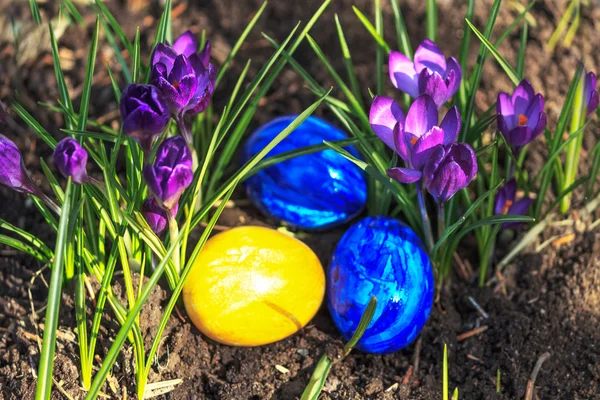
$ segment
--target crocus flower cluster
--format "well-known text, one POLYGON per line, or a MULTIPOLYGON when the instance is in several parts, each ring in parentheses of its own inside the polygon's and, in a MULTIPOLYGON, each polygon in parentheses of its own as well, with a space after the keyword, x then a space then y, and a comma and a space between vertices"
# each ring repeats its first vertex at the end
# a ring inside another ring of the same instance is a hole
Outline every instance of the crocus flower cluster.
MULTIPOLYGON (((494 213, 497 215, 525 215, 532 201, 532 199, 528 197, 523 197, 522 199, 516 200, 517 190, 517 185, 516 180, 513 178, 507 182, 498 192, 495 199, 495 204, 494 213)), ((519 225, 519 223, 505 223, 502 228, 511 228, 519 225)))
POLYGON ((413 183, 423 180, 428 191, 438 203, 444 203, 459 190, 467 186, 475 176, 477 171, 477 161, 473 149, 465 143, 456 143, 461 125, 458 109, 453 107, 439 124, 437 105, 431 96, 425 94, 418 97, 411 106, 406 117, 400 107, 393 99, 376 95, 370 110, 370 123, 375 134, 385 143, 396 152, 407 166, 392 168, 386 172, 390 177, 402 183, 413 183))
POLYGON ((154 52, 151 65, 152 71, 152 84, 159 88, 169 103, 172 111, 177 117, 186 113, 194 115, 204 111, 208 105, 213 92, 216 78, 216 67, 209 63, 211 45, 208 41, 201 52, 197 52, 199 44, 192 32, 187 31, 178 38, 172 46, 164 44, 158 44, 154 52))
MULTIPOLYGON (((171 113, 181 125, 184 115, 193 115, 204 111, 210 102, 216 79, 216 67, 209 62, 211 45, 208 41, 202 51, 198 52, 199 43, 191 31, 187 31, 178 38, 171 47, 168 43, 158 44, 154 51, 151 61, 151 85, 135 84, 128 85, 122 94, 120 109, 123 122, 123 130, 125 134, 134 138, 140 145, 143 150, 148 154, 155 140, 164 130, 170 119, 171 113)), ((186 130, 182 129, 182 134, 189 144, 192 139, 186 130)))
POLYGON ((585 75, 584 87, 583 85, 585 106, 587 111, 585 115, 589 117, 598 107, 599 103, 599 94, 597 88, 597 82, 596 75, 592 72, 590 72, 585 75))
POLYGON ((502 134, 515 153, 519 152, 524 146, 532 141, 536 138, 544 131, 547 121, 546 113, 544 111, 544 97, 540 94, 535 92, 531 84, 527 80, 523 80, 515 89, 512 95, 504 92, 499 92, 496 106, 498 115, 497 123, 499 130, 502 134))
POLYGON ((454 57, 445 58, 442 52, 435 43, 427 39, 417 49, 414 56, 414 62, 404 54, 391 50, 389 57, 389 70, 390 78, 395 87, 415 98, 423 94, 428 94, 439 108, 444 104, 458 91, 462 78, 462 69, 454 57))
POLYGON ((143 171, 144 178, 156 201, 162 208, 172 213, 175 209, 182 193, 191 183, 193 179, 192 162, 192 157, 191 152, 182 136, 177 136, 165 140, 158 148, 155 161, 153 165, 147 165, 143 171))

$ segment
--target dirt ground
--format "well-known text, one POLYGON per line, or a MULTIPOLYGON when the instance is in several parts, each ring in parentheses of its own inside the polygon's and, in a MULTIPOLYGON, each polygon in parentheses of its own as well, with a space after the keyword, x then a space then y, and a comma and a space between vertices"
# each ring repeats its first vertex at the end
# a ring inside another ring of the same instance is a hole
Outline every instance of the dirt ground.
MULTIPOLYGON (((328 399, 440 399, 443 344, 449 345, 450 388, 458 387, 462 399, 523 399, 533 367, 544 353, 550 354, 537 375, 535 399, 600 399, 600 231, 586 229, 598 214, 583 218, 577 213, 557 218, 567 220, 548 227, 537 242, 510 264, 495 283, 480 289, 474 273, 464 278, 458 267, 450 286, 444 289, 418 342, 395 354, 378 356, 355 352, 333 368, 321 398, 328 399), (501 371, 501 391, 496 393, 496 376, 501 371), (572 240, 554 241, 555 236, 574 235, 572 240), (471 304, 471 297, 485 310, 485 316, 471 304), (480 333, 464 339, 465 333, 481 327, 480 333)), ((163 398, 172 399, 294 399, 300 396, 318 359, 325 352, 336 358, 344 345, 324 306, 309 326, 293 336, 274 344, 253 348, 238 348, 221 345, 202 336, 187 319, 172 317, 158 359, 150 375, 150 382, 180 378, 184 382, 163 398), (275 366, 283 366, 290 371, 282 374, 275 366)), ((0 399, 33 399, 38 358, 38 328, 43 319, 47 291, 42 264, 0 246, 0 399)), ((584 6, 579 33, 572 46, 548 53, 544 47, 565 8, 564 1, 539 1, 531 11, 537 25, 530 27, 525 75, 545 96, 550 126, 554 126, 576 64, 582 58, 589 70, 599 71, 600 7, 584 6)), ((16 60, 8 15, 20 24, 21 30, 41 43, 48 38, 31 26, 27 2, 3 0, 0 5, 0 100, 16 98, 56 135, 62 121, 35 102, 55 102, 58 96, 48 49, 20 47, 16 60)), ((251 15, 261 5, 259 0, 222 0, 195 2, 181 9, 173 23, 175 35, 186 29, 205 29, 214 46, 213 56, 220 65, 251 15)), ((375 85, 373 42, 352 12, 351 4, 372 16, 371 0, 334 0, 312 34, 341 73, 344 67, 335 34, 333 14, 338 12, 365 92, 375 85)), ((320 0, 298 2, 272 1, 257 28, 242 49, 230 75, 215 95, 216 110, 221 108, 239 70, 250 56, 255 73, 272 50, 259 32, 282 39, 298 20, 307 21, 320 4, 320 0)), ((78 349, 73 329, 75 322, 71 287, 66 288, 61 312, 55 376, 66 395, 56 390, 53 398, 83 398, 78 372, 78 349)), ((292 69, 284 71, 255 116, 254 127, 284 113, 299 112, 315 99, 292 69)), ((80 93, 94 16, 92 10, 84 6, 85 26, 69 26, 59 43, 71 93, 80 93)), ((27 199, 5 188, 0 188, 0 216, 52 243, 53 237, 27 199)), ((466 6, 464 1, 439 0, 439 43, 446 54, 458 54, 466 6)), ((93 94, 92 115, 117 124, 118 112, 104 67, 107 61, 116 66, 110 47, 102 45, 93 94)), ((149 45, 161 8, 153 4, 136 12, 119 1, 106 1, 132 38, 138 24, 142 30, 142 43, 149 45)), ((111 398, 131 398, 135 393, 132 350, 127 346, 112 371, 113 384, 103 389, 111 398)), ((495 102, 497 91, 510 89, 510 82, 492 59, 487 63, 476 103, 479 112, 495 102)), ((28 131, 2 132, 16 140, 25 154, 25 162, 38 180, 42 178, 38 157, 49 160, 50 151, 28 131)), ((236 208, 226 209, 219 225, 228 226, 247 224, 273 225, 245 201, 242 189, 235 194, 236 208)), ((401 1, 414 49, 425 36, 425 4, 420 0, 401 1)), ((328 232, 308 235, 305 241, 327 266, 337 240, 344 233, 344 227, 328 232)), ((149 345, 167 298, 164 288, 157 288, 141 317, 149 345)), ((331 83, 326 70, 320 67, 308 45, 301 46, 295 56, 320 81, 331 83)), ((530 149, 526 163, 529 172, 539 170, 547 154, 541 139, 530 149)), ((119 327, 109 319, 102 329, 98 350, 100 357, 107 351, 119 327)), ((495 37, 513 21, 518 12, 506 1, 499 15, 495 37)), ((515 62, 519 41, 517 32, 499 48, 509 61, 515 62)), ((476 27, 485 25, 491 1, 476 1, 476 27)), ((391 7, 383 0, 387 42, 395 43, 391 7)), ((466 241, 460 252, 461 259, 476 266, 475 248, 466 241)), ((587 131, 583 147, 589 151, 600 135, 596 124, 587 131)), ((519 237, 507 237, 499 247, 498 259, 519 237)), ((44 17, 56 11, 54 0, 43 4, 44 17)), ((574 195, 576 210, 586 203, 581 192, 574 195)), ((473 65, 479 43, 473 36, 471 53, 473 65)), ((588 170, 589 162, 584 151, 580 174, 588 170)), ((331 118, 323 109, 316 113, 331 118)), ((392 96, 392 85, 385 83, 392 96)))

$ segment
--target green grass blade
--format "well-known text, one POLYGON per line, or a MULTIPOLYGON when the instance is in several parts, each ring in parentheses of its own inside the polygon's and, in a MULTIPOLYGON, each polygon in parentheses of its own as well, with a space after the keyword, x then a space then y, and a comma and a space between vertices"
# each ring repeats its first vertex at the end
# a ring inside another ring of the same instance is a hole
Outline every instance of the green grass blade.
POLYGON ((523 75, 525 59, 525 55, 527 43, 528 33, 528 24, 525 18, 524 22, 521 35, 519 51, 517 59, 517 66, 516 73, 519 79, 523 79, 523 75))
POLYGON ((318 400, 319 397, 332 366, 332 361, 325 353, 321 358, 317 364, 308 384, 303 393, 300 400, 318 400))
POLYGON ((42 25, 42 20, 37 2, 36 0, 29 0, 30 8, 34 22, 38 25, 42 25))
POLYGON ((494 45, 467 19, 466 22, 475 35, 479 38, 481 42, 485 45, 487 49, 496 59, 505 72, 511 80, 515 86, 519 84, 520 80, 518 74, 506 60, 498 51, 494 45))
POLYGON ((449 395, 448 384, 448 359, 447 346, 448 345, 444 344, 443 359, 443 364, 442 369, 443 367, 442 384, 442 396, 443 400, 448 400, 449 395))
MULTIPOLYGON (((377 94, 383 94, 384 81, 383 70, 384 49, 380 45, 376 49, 376 88, 377 94)), ((381 0, 375 0, 375 27, 377 34, 381 37, 383 37, 383 21, 381 5, 381 0)), ((386 53, 389 53, 389 49, 386 53)))
POLYGON ((266 7, 268 3, 265 0, 261 6, 246 26, 244 30, 232 48, 226 59, 220 69, 217 76, 215 87, 217 87, 228 68, 232 60, 234 59, 242 45, 245 41, 247 37, 254 27, 260 18, 266 7))
POLYGON ((55 252, 55 256, 51 273, 46 312, 45 323, 42 346, 38 370, 38 379, 36 387, 36 400, 49 400, 51 395, 53 368, 54 364, 54 355, 56 344, 56 335, 58 327, 58 319, 60 306, 62 286, 66 247, 68 239, 67 235, 68 231, 68 224, 71 218, 76 218, 76 212, 75 216, 71 215, 72 191, 73 185, 69 177, 65 196, 65 200, 62 207, 55 252))
POLYGON ((13 110, 49 147, 53 150, 56 146, 56 141, 29 112, 25 110, 23 106, 15 101, 12 101, 11 104, 13 110))
POLYGON ((36 252, 44 256, 48 260, 53 257, 53 252, 46 245, 42 240, 38 238, 34 235, 20 228, 19 228, 0 218, 0 228, 13 233, 21 237, 26 241, 28 246, 30 246, 36 250, 36 252))
MULTIPOLYGON (((60 100, 64 106, 70 110, 73 110, 73 106, 71 100, 65 80, 60 61, 58 47, 52 24, 49 24, 50 35, 51 39, 51 45, 53 62, 55 74, 60 96, 60 100)), ((74 124, 71 118, 65 115, 65 125, 70 129, 74 129, 74 124)))
MULTIPOLYGON (((471 75, 469 81, 470 84, 469 91, 467 98, 466 115, 462 114, 463 120, 463 126, 459 141, 464 142, 468 135, 469 127, 470 129, 472 115, 474 111, 474 103, 476 93, 479 87, 486 55, 487 51, 483 42, 480 46, 475 70, 471 75)), ((502 0, 494 0, 484 32, 486 38, 490 38, 497 18, 502 0)), ((465 24, 467 24, 468 19, 465 19, 465 24)))
POLYGON ((99 21, 99 16, 97 16, 92 40, 89 52, 85 78, 82 93, 78 124, 78 129, 83 132, 86 129, 92 85, 97 53, 98 39, 100 26, 99 21))
POLYGON ((0 243, 13 248, 18 251, 29 255, 37 259, 43 263, 48 263, 51 258, 44 254, 34 247, 20 240, 11 237, 6 235, 0 234, 0 243))
MULTIPOLYGON (((121 26, 108 9, 104 4, 102 0, 96 0, 95 2, 101 13, 103 15, 110 27, 115 33, 131 57, 134 53, 134 47, 130 40, 127 37, 127 36, 122 29, 121 26)), ((109 31, 106 28, 105 31, 109 31)))
MULTIPOLYGON (((158 24, 157 30, 154 39, 153 44, 151 48, 153 52, 159 43, 164 43, 166 40, 168 27, 169 27, 168 21, 171 17, 171 0, 166 0, 164 9, 158 24)), ((150 78, 151 68, 148 68, 145 79, 145 82, 149 82, 150 78)))
POLYGON ((385 41, 383 37, 379 34, 377 30, 364 14, 357 8, 354 5, 352 8, 354 12, 360 21, 367 30, 381 47, 385 50, 386 54, 390 54, 389 53, 391 49, 389 45, 385 41))
MULTIPOLYGON (((347 73, 351 88, 354 95, 359 104, 360 104, 363 109, 364 105, 362 97, 361 90, 356 74, 350 51, 347 44, 343 30, 341 24, 339 20, 338 14, 335 14, 334 19, 335 19, 336 27, 340 44, 342 51, 342 55, 344 59, 347 73)), ((378 55, 379 53, 379 48, 378 49, 378 55)))
POLYGON ((361 338, 368 327, 375 313, 377 304, 377 300, 375 296, 372 296, 365 310, 362 315, 358 325, 353 335, 344 347, 343 356, 346 357, 356 345, 361 338))
POLYGON ((398 47, 406 56, 412 59, 413 53, 408 34, 401 10, 399 6, 399 0, 391 0, 391 4, 396 28, 398 47))
POLYGON ((141 71, 140 73, 141 65, 141 61, 140 38, 140 29, 138 26, 136 30, 136 35, 134 40, 134 44, 132 68, 132 81, 135 83, 139 83, 140 79, 141 71))
POLYGON ((438 26, 437 17, 437 7, 436 0, 427 0, 426 3, 427 37, 432 41, 436 42, 437 38, 437 24, 438 26))
POLYGON ((67 9, 69 13, 78 24, 83 26, 84 24, 84 20, 82 16, 73 3, 72 0, 63 0, 64 4, 67 9))

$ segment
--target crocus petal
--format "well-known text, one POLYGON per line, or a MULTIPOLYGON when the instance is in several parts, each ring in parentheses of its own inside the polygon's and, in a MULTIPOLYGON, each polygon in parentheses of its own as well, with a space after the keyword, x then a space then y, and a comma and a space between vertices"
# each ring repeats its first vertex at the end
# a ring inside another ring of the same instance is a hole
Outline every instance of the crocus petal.
POLYGON ((398 103, 391 98, 382 96, 375 96, 370 109, 369 120, 374 133, 389 147, 396 150, 394 143, 393 130, 397 123, 400 123, 402 130, 405 122, 404 113, 398 103))
MULTIPOLYGON (((399 122, 393 128, 392 135, 396 152, 404 162, 409 163, 410 161, 409 149, 413 146, 411 145, 407 147, 406 139, 408 135, 404 132, 403 127, 399 122)), ((415 137, 415 140, 419 139, 415 137)))
POLYGON ((426 38, 417 49, 414 58, 415 72, 420 73, 425 67, 430 71, 443 75, 446 70, 446 60, 443 54, 437 45, 432 41, 426 38))
POLYGON ((155 169, 150 165, 146 165, 143 170, 143 175, 149 189, 152 193, 157 199, 162 199, 162 189, 159 178, 156 173, 155 169))
POLYGON ((432 127, 437 125, 438 119, 438 112, 436 104, 429 95, 420 95, 413 103, 410 107, 406 117, 405 131, 415 136, 419 137, 430 130, 432 127))
POLYGON ((72 181, 77 184, 85 183, 89 180, 86 169, 88 154, 86 150, 73 138, 66 138, 57 143, 53 155, 56 166, 63 176, 72 178, 72 181))
POLYGON ((475 152, 471 146, 465 143, 456 143, 449 145, 450 149, 447 154, 450 154, 454 160, 461 168, 464 172, 467 178, 467 185, 473 180, 476 175, 478 168, 477 160, 475 152))
POLYGON ((517 127, 509 131, 508 135, 505 137, 507 141, 512 147, 514 152, 518 152, 521 148, 533 140, 533 131, 527 126, 520 126, 522 127, 517 127))
POLYGON ((0 134, 0 184, 7 186, 18 192, 22 192, 32 194, 36 193, 37 190, 26 169, 20 152, 18 148, 11 140, 0 134))
POLYGON ((156 47, 153 53, 152 57, 151 66, 153 67, 159 63, 164 64, 166 68, 167 74, 170 73, 176 58, 177 54, 171 47, 164 45, 166 44, 159 43, 156 47))
POLYGON ((587 116, 589 116, 594 113, 597 109, 599 104, 599 92, 597 91, 593 91, 588 101, 587 108, 587 116))
POLYGON ((512 95, 511 99, 513 104, 515 116, 521 114, 526 115, 526 111, 535 95, 535 91, 528 80, 523 80, 515 89, 512 95))
POLYGON ((466 174, 464 172, 456 162, 450 162, 439 169, 434 176, 434 180, 429 182, 426 187, 429 192, 437 203, 443 203, 449 200, 459 190, 467 186, 468 182, 466 174))
MULTIPOLYGON (((503 134, 505 138, 507 138, 511 129, 509 128, 504 116, 502 115, 498 115, 497 122, 498 130, 503 134)), ((513 117, 508 117, 511 118, 513 117)))
POLYGON ((386 174, 391 178, 401 183, 407 184, 417 182, 422 176, 422 172, 411 169, 405 168, 397 167, 386 170, 386 174))
POLYGON ((456 105, 447 112, 439 127, 444 131, 444 139, 443 144, 446 145, 456 142, 458 138, 460 132, 461 126, 461 121, 460 114, 456 105))
POLYGON ((515 201, 509 209, 507 213, 507 215, 523 215, 527 214, 527 212, 533 200, 529 197, 525 197, 521 199, 516 201, 515 201))
POLYGON ((199 45, 198 41, 195 36, 192 32, 188 30, 178 37, 173 44, 172 49, 179 55, 184 55, 188 57, 197 52, 199 45))
POLYGON ((419 138, 412 148, 411 153, 411 164, 414 169, 421 170, 428 159, 429 159, 432 152, 435 147, 444 143, 444 131, 439 127, 431 127, 433 128, 419 138))
POLYGON ((499 215, 503 213, 506 204, 507 198, 507 193, 505 189, 506 185, 497 192, 494 203, 494 214, 499 215))
POLYGON ((419 93, 430 95, 438 108, 442 106, 447 100, 449 98, 448 93, 448 89, 444 80, 441 75, 436 72, 430 74, 427 69, 423 69, 419 75, 418 81, 419 83, 419 93))
POLYGON ((537 119, 537 123, 535 127, 532 131, 532 134, 531 141, 538 137, 544 130, 547 124, 547 116, 545 112, 540 112, 538 117, 537 119))
POLYGON ((197 77, 198 81, 196 92, 190 102, 190 106, 185 111, 193 115, 204 111, 210 103, 215 87, 217 69, 213 64, 209 64, 204 74, 197 77))
POLYGON ((203 49, 198 55, 205 67, 209 67, 208 66, 210 60, 211 46, 211 42, 207 40, 203 49))
POLYGON ((532 99, 530 104, 525 113, 527 120, 526 124, 532 129, 535 129, 536 125, 537 125, 540 114, 544 109, 544 97, 540 94, 536 94, 532 99))
POLYGON ((507 93, 503 92, 498 93, 496 106, 496 110, 498 114, 506 118, 508 116, 514 116, 515 112, 514 113, 514 108, 511 96, 507 93))
MULTIPOLYGON (((160 207, 154 198, 148 198, 142 205, 141 210, 144 217, 148 223, 150 227, 157 235, 164 231, 167 226, 168 222, 168 218, 167 213, 164 209, 160 207)), ((177 213, 178 205, 175 205, 172 211, 173 215, 177 213)))
POLYGON ((449 57, 446 61, 447 66, 445 75, 445 79, 448 90, 448 98, 451 98, 459 89, 462 78, 462 69, 459 64, 457 60, 453 57, 449 57))
POLYGON ((389 57, 389 72, 390 78, 394 86, 414 98, 418 97, 419 93, 417 78, 417 74, 413 63, 408 57, 401 53, 395 51, 391 51, 389 57))
POLYGON ((164 203, 164 206, 170 209, 179 201, 179 198, 184 190, 190 185, 193 179, 193 173, 190 167, 182 165, 177 165, 173 168, 169 178, 165 181, 163 181, 162 195, 164 203))

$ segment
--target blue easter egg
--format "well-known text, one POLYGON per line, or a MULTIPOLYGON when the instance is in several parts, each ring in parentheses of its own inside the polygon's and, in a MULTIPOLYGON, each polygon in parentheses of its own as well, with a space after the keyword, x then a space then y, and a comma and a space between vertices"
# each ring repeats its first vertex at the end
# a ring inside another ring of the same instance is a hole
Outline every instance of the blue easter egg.
MULTIPOLYGON (((279 221, 284 221, 293 226, 304 229, 321 229, 339 225, 351 219, 363 210, 367 196, 367 184, 362 170, 332 149, 322 151, 297 157, 274 165, 260 171, 246 180, 245 185, 250 200, 265 214, 279 221)), ((330 141, 348 139, 346 134, 323 120, 311 116, 269 153, 267 157, 313 145, 322 144, 324 140, 330 141)), ((295 115, 278 118, 262 126, 251 135, 244 146, 244 157, 246 161, 260 151, 295 119, 295 115)), ((346 147, 349 152, 358 158, 358 151, 352 147, 346 147)))
POLYGON ((371 322, 357 346, 359 350, 369 353, 391 353, 406 347, 415 339, 427 321, 433 303, 434 285, 432 265, 420 239, 411 228, 395 219, 379 216, 362 219, 351 227, 344 235, 337 246, 327 273, 327 293, 329 309, 335 324, 346 340, 351 338, 372 296, 376 296, 378 301, 375 313, 371 322))

